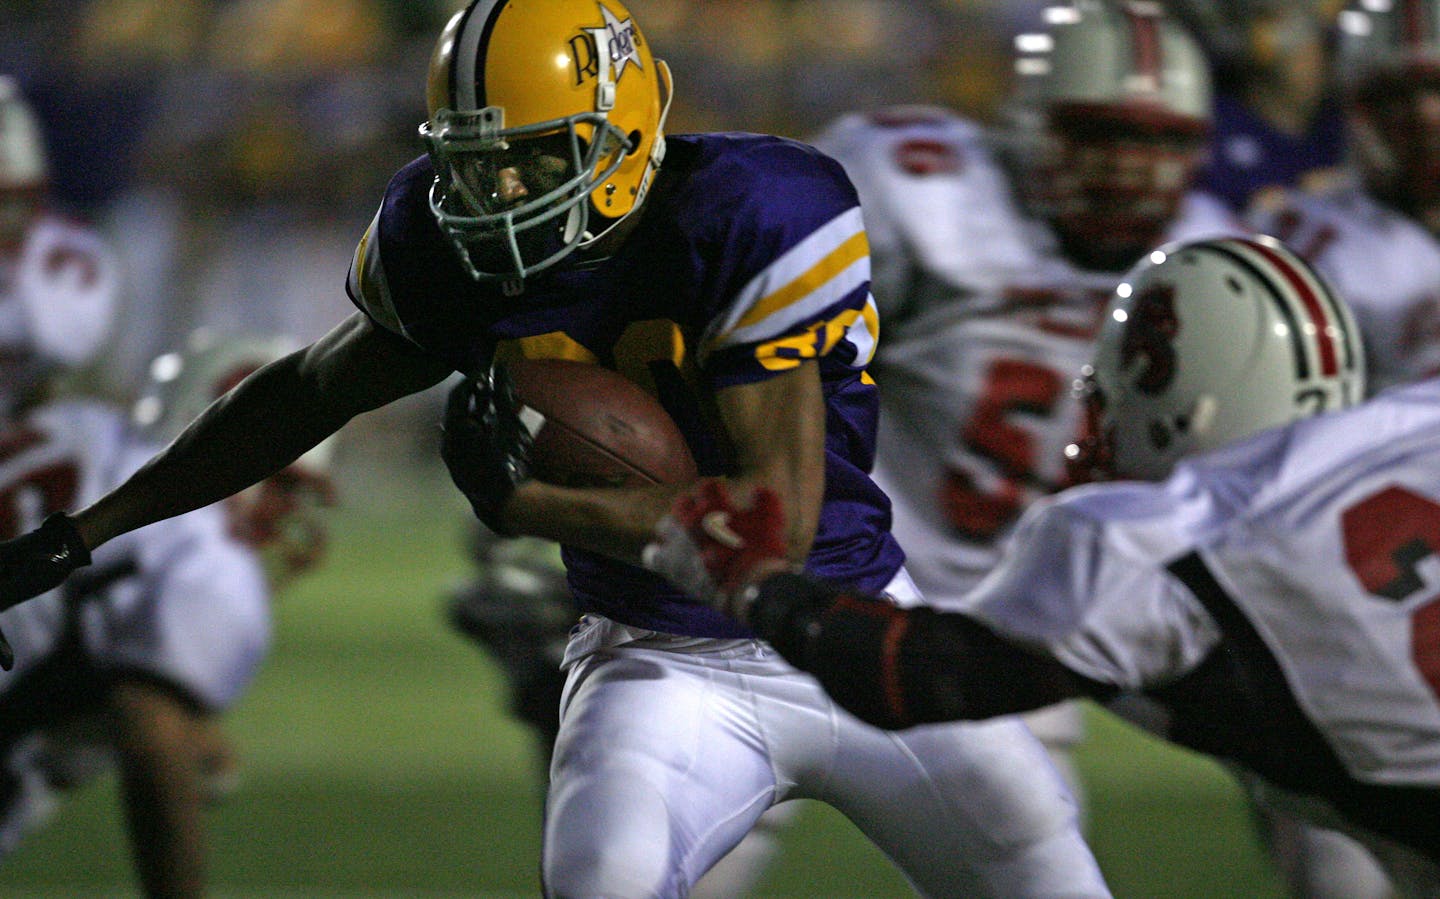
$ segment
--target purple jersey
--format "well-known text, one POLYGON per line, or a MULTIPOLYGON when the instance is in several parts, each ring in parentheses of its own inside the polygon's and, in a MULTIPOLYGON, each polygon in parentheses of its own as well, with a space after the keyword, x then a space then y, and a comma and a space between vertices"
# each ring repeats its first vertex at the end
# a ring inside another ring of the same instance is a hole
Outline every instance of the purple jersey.
MULTIPOLYGON (((723 475, 732 464, 704 412, 703 393, 781 374, 812 358, 818 361, 827 408, 825 491, 819 526, 807 567, 814 574, 882 590, 902 565, 903 554, 890 533, 890 502, 870 478, 878 407, 876 389, 864 368, 874 353, 877 315, 869 290, 868 249, 855 192, 839 165, 808 146, 779 138, 744 133, 670 136, 665 162, 639 224, 615 255, 599 263, 553 272, 527 281, 522 297, 505 297, 498 283, 477 283, 466 274, 428 209, 427 196, 435 176, 427 158, 418 159, 398 172, 356 253, 348 284, 351 299, 375 321, 464 372, 483 371, 492 357, 570 358, 620 371, 658 398, 680 427, 703 475, 723 475)), ((564 552, 571 588, 582 608, 632 626, 694 636, 731 638, 748 632, 718 612, 695 604, 652 574, 598 555, 567 547, 564 552)))
POLYGON ((1235 211, 1244 212, 1261 192, 1292 188, 1307 188, 1311 182, 1334 176, 1344 161, 1345 130, 1343 113, 1338 104, 1328 100, 1320 106, 1309 129, 1302 135, 1288 134, 1267 123, 1235 98, 1222 94, 1214 99, 1214 123, 1209 160, 1199 177, 1199 186, 1221 198, 1235 211))

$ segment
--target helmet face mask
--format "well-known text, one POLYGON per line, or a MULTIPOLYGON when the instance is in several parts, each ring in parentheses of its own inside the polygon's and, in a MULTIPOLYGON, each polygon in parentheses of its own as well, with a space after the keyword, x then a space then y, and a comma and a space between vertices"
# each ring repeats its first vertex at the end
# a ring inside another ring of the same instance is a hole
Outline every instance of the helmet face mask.
POLYGON ((1085 371, 1088 440, 1071 452, 1091 475, 1159 480, 1186 456, 1216 449, 1264 429, 1359 402, 1364 394, 1363 352, 1358 332, 1346 306, 1310 267, 1271 238, 1251 240, 1235 238, 1176 244, 1154 251, 1128 274, 1111 300, 1091 366, 1085 371))
POLYGON ((438 225, 453 244, 465 269, 477 280, 500 280, 519 291, 524 279, 566 262, 577 251, 592 248, 641 205, 664 153, 663 123, 670 99, 669 68, 649 54, 648 45, 624 6, 611 0, 550 0, 517 4, 508 0, 476 0, 452 19, 437 43, 430 70, 430 119, 419 128, 436 174, 428 202, 438 225))
POLYGON ((1067 256, 1091 270, 1116 271, 1129 267, 1143 252, 1159 243, 1169 222, 1174 218, 1195 175, 1203 149, 1204 129, 1191 123, 1147 119, 1141 111, 1133 118, 1114 108, 1094 111, 1051 111, 1050 126, 1051 156, 1037 171, 1037 187, 1043 191, 1041 204, 1067 256))
POLYGON ((1388 205, 1421 219, 1427 211, 1440 210, 1440 69, 1430 66, 1414 66, 1372 77, 1355 97, 1351 119, 1357 158, 1367 188, 1388 205))
MULTIPOLYGON (((581 115, 506 131, 504 139, 476 120, 482 116, 439 110, 433 123, 420 126, 438 176, 430 191, 430 208, 441 228, 451 240, 468 272, 477 279, 511 275, 522 278, 555 265, 593 235, 589 228, 592 211, 590 196, 596 183, 612 176, 632 148, 629 140, 600 116, 581 115), (600 141, 585 141, 577 127, 587 124, 600 141)), ((503 111, 493 107, 483 112, 503 118, 503 111)))

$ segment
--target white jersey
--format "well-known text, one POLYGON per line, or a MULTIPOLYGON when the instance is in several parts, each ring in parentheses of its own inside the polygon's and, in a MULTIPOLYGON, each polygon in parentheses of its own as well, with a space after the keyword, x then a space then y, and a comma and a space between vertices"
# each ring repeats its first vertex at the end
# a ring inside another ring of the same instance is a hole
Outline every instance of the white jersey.
MULTIPOLYGON (((1072 389, 1090 358, 1100 316, 1121 273, 1082 271, 1062 256, 1047 226, 1021 212, 1006 172, 994 160, 981 128, 942 109, 910 107, 875 115, 852 115, 835 122, 815 143, 843 163, 859 191, 872 253, 872 291, 880 308, 882 336, 874 369, 882 402, 875 478, 894 502, 894 532, 907 553, 907 568, 931 604, 944 607, 954 602, 996 563, 999 543, 1026 506, 1066 485, 1065 447, 1081 437, 1081 409, 1072 389)), ((1240 225, 1215 202, 1190 196, 1165 239, 1188 239, 1239 231, 1240 225)))
POLYGON ((1026 513, 1004 562, 968 598, 966 610, 1009 638, 1040 648, 1094 685, 1154 695, 1175 714, 1171 739, 1241 764, 1285 791, 1321 795, 1362 826, 1375 811, 1412 821, 1416 838, 1440 860, 1440 603, 1440 378, 1393 389, 1354 409, 1300 421, 1182 464, 1164 484, 1094 484, 1042 501, 1026 513))
POLYGON ((1440 240, 1412 219, 1377 202, 1356 185, 1322 195, 1291 193, 1280 206, 1253 214, 1252 225, 1282 240, 1324 274, 1350 306, 1365 341, 1370 391, 1440 373, 1440 240))
MULTIPOLYGON (((92 565, 77 572, 62 587, 0 613, 0 626, 15 650, 15 669, 0 673, 0 741, 5 777, 16 787, 0 814, 0 852, 10 849, 34 818, 36 797, 45 795, 46 779, 68 781, 108 758, 76 723, 98 709, 105 682, 129 674, 166 685, 200 709, 221 711, 236 701, 256 673, 271 640, 268 588, 260 563, 249 550, 230 538, 222 507, 216 505, 145 527, 117 538, 95 551, 92 565)), ((33 529, 49 511, 86 506, 129 475, 157 449, 135 437, 122 412, 91 402, 65 402, 43 407, 0 435, 0 537, 9 538, 33 529)))

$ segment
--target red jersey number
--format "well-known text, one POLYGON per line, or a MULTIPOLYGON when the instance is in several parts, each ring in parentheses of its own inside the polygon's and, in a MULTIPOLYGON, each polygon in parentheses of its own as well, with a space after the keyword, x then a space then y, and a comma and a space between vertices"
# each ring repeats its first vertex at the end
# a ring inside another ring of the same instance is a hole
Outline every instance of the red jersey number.
POLYGON ((1018 359, 997 359, 987 369, 984 393, 960 436, 963 445, 976 454, 993 462, 1001 476, 993 489, 984 490, 970 473, 955 467, 948 468, 941 489, 940 500, 950 523, 963 537, 976 540, 991 540, 1019 515, 1027 501, 1026 486, 1049 492, 1052 485, 1038 483, 1036 442, 1033 434, 1015 421, 1016 413, 1051 416, 1064 396, 1066 380, 1052 368, 1018 359))
MULTIPOLYGON (((1432 556, 1440 556, 1440 503, 1398 485, 1392 485, 1349 507, 1340 517, 1347 564, 1365 589, 1372 595, 1396 602, 1408 602, 1427 587, 1418 569, 1420 561, 1432 556)), ((1415 608, 1411 616, 1411 657, 1433 694, 1440 701, 1440 596, 1434 596, 1415 608)))

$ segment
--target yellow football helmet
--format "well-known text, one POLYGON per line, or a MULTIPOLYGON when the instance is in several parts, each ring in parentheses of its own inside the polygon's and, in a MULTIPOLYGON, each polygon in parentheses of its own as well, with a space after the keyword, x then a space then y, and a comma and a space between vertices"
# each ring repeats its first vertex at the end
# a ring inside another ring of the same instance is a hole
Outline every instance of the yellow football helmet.
POLYGON ((419 128, 437 174, 430 195, 430 208, 473 278, 506 280, 508 292, 519 289, 523 279, 556 265, 573 252, 593 245, 641 205, 664 154, 663 127, 671 96, 671 77, 666 63, 651 56, 649 45, 625 6, 615 0, 476 0, 449 20, 436 45, 429 72, 428 98, 429 120, 419 128))

